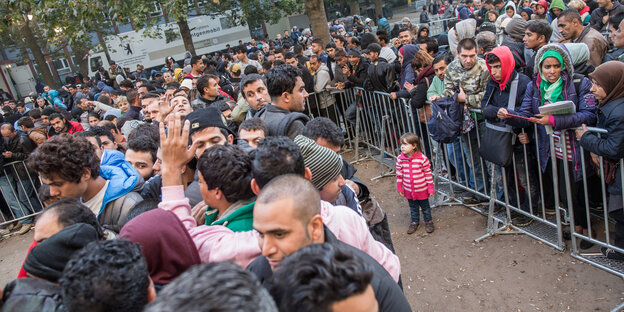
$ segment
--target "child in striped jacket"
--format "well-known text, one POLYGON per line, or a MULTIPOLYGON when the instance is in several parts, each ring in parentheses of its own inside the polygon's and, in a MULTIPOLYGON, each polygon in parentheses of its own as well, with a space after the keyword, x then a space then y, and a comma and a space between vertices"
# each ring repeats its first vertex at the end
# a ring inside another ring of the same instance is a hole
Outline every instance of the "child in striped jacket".
POLYGON ((420 139, 416 134, 410 133, 405 133, 401 138, 401 153, 397 159, 396 165, 397 191, 403 196, 408 199, 411 217, 411 223, 406 234, 411 234, 415 232, 418 227, 420 218, 420 210, 422 210, 423 216, 425 223, 425 229, 427 233, 432 233, 434 229, 428 197, 434 193, 434 187, 431 168, 429 160, 421 151, 421 143, 420 139))

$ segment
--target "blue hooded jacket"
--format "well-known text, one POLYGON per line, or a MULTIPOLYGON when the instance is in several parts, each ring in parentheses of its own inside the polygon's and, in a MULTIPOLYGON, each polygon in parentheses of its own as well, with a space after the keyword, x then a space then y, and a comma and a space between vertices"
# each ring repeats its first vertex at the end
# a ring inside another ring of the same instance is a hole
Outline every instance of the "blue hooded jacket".
POLYGON ((412 61, 416 53, 420 48, 418 45, 409 44, 402 47, 403 55, 403 62, 401 66, 400 83, 400 88, 405 89, 404 85, 406 81, 412 83, 413 83, 415 78, 414 71, 411 66, 412 61))
POLYGON ((115 150, 105 150, 102 156, 100 171, 100 176, 109 181, 100 210, 97 216, 102 225, 122 225, 128 212, 138 201, 142 200, 141 196, 137 193, 143 187, 143 179, 131 164, 125 160, 124 154, 115 150), (127 198, 129 194, 134 191, 132 198, 127 198))
POLYGON ((103 203, 99 214, 101 214, 107 204, 123 196, 133 190, 137 185, 139 178, 139 174, 131 164, 125 160, 124 154, 115 150, 105 150, 102 156, 100 171, 100 176, 106 180, 110 181, 104 197, 103 203))

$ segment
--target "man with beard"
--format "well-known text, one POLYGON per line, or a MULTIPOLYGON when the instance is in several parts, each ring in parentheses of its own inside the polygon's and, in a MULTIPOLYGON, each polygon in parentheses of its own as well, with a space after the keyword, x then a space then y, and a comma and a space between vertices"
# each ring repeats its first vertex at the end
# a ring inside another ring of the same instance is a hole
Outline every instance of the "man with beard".
POLYGON ((241 81, 240 86, 241 94, 244 100, 237 105, 232 112, 232 120, 239 122, 251 118, 263 107, 271 101, 271 98, 268 92, 264 79, 259 74, 252 74, 247 76, 241 81))

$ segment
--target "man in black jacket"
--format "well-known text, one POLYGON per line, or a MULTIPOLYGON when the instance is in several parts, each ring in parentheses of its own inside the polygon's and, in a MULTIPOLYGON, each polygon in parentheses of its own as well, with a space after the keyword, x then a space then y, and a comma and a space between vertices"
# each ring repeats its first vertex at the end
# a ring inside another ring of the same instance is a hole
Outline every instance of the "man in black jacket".
MULTIPOLYGON (((246 268, 257 276, 264 286, 270 289, 273 272, 284 258, 309 245, 326 243, 340 249, 344 249, 354 253, 364 262, 372 268, 373 274, 371 283, 380 311, 412 311, 400 288, 384 268, 376 261, 366 254, 338 240, 332 232, 324 225, 320 212, 321 203, 319 194, 311 183, 303 177, 291 175, 285 175, 275 179, 263 188, 259 195, 254 208, 254 229, 259 232, 262 254, 246 268)), ((279 298, 279 293, 273 295, 279 298)))
POLYGON ((287 136, 292 139, 302 133, 305 123, 309 120, 306 115, 300 114, 305 110, 308 93, 305 89, 300 70, 290 65, 281 65, 271 69, 267 74, 267 86, 268 92, 271 97, 271 103, 266 105, 256 113, 255 117, 259 117, 266 125, 268 129, 268 136, 287 136))
POLYGON ((606 19, 608 18, 624 14, 624 6, 617 0, 602 0, 598 2, 599 8, 592 11, 590 19, 590 27, 598 31, 602 31, 607 24, 608 20, 606 19))
POLYGON ((343 73, 347 76, 348 82, 345 83, 344 88, 360 87, 364 87, 364 82, 367 77, 369 64, 367 60, 363 59, 362 58, 359 51, 355 49, 351 49, 348 54, 349 66, 343 69, 343 73))
POLYGON ((364 83, 364 89, 385 92, 387 93, 395 91, 399 88, 395 83, 395 74, 393 65, 388 64, 387 60, 379 56, 382 47, 376 43, 371 43, 364 52, 368 54, 370 62, 368 69, 368 74, 364 83))
POLYGON ((219 93, 218 76, 210 74, 205 74, 207 75, 203 75, 198 79, 196 84, 199 95, 191 104, 193 109, 206 108, 216 102, 225 100, 225 97, 219 93))

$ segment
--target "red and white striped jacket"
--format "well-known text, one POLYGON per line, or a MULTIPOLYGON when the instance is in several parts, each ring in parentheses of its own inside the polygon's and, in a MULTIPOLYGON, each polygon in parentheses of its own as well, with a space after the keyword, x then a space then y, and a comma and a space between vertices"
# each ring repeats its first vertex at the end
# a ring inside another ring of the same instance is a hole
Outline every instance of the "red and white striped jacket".
POLYGON ((420 152, 416 152, 410 158, 404 154, 402 152, 397 159, 396 165, 397 191, 403 194, 406 199, 420 200, 427 199, 429 195, 434 193, 434 187, 430 163, 426 156, 420 152))

